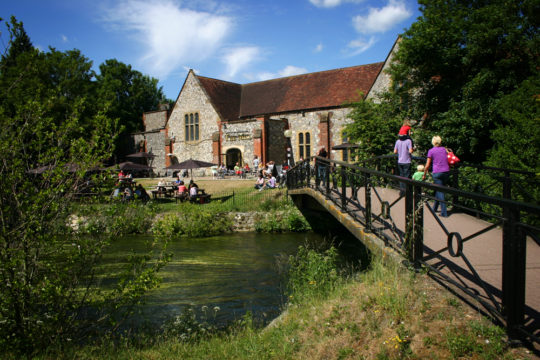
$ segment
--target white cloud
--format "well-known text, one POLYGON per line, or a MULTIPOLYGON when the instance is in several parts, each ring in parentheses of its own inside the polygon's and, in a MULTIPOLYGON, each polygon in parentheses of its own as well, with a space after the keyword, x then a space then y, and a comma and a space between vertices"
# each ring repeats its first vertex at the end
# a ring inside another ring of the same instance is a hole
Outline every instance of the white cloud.
POLYGON ((296 75, 303 74, 308 72, 307 69, 294 66, 290 65, 288 65, 283 69, 278 72, 280 76, 280 77, 284 77, 296 75))
POLYGON ((363 1, 364 0, 309 0, 314 6, 318 7, 329 8, 338 6, 345 2, 352 3, 359 3, 363 1))
POLYGON ((113 30, 121 32, 128 32, 130 37, 143 44, 141 63, 153 76, 166 77, 175 69, 191 62, 201 61, 208 58, 220 48, 224 40, 231 31, 233 24, 232 18, 218 14, 181 8, 175 0, 122 0, 113 7, 105 11, 104 20, 113 30))
POLYGON ((412 12, 408 9, 406 7, 404 2, 400 0, 390 0, 388 4, 381 8, 370 8, 368 16, 357 16, 353 18, 353 24, 356 30, 361 33, 367 34, 387 31, 397 24, 411 16, 412 12))
POLYGON ((374 37, 369 37, 371 38, 367 41, 362 40, 364 39, 359 39, 353 40, 348 44, 348 48, 347 52, 351 51, 347 55, 349 56, 355 56, 364 52, 370 48, 374 45, 376 41, 374 37))
POLYGON ((269 72, 262 72, 258 74, 257 75, 257 79, 261 81, 283 77, 293 76, 295 75, 304 74, 308 72, 308 70, 304 68, 289 65, 275 73, 269 72))
POLYGON ((67 43, 69 41, 67 36, 63 35, 61 35, 61 38, 63 43, 67 43))
POLYGON ((223 55, 222 61, 226 66, 226 77, 231 78, 237 75, 239 71, 245 68, 249 64, 256 60, 260 57, 260 49, 257 47, 241 47, 237 48, 228 50, 224 56, 223 55))
POLYGON ((315 53, 321 52, 323 49, 323 44, 321 43, 319 43, 314 50, 315 53))

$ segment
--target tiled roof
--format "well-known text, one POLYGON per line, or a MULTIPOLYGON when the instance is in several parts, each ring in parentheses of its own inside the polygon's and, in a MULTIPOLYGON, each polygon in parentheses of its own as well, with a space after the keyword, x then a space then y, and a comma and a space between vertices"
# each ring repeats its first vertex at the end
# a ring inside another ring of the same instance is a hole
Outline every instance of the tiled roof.
POLYGON ((223 120, 232 120, 259 115, 272 114, 315 109, 338 107, 347 102, 358 98, 358 91, 367 94, 385 63, 376 63, 288 77, 241 85, 198 76, 200 81, 223 120))
POLYGON ((196 76, 204 89, 210 98, 217 111, 223 120, 225 121, 238 119, 239 115, 240 102, 241 98, 242 85, 224 81, 200 76, 196 76))

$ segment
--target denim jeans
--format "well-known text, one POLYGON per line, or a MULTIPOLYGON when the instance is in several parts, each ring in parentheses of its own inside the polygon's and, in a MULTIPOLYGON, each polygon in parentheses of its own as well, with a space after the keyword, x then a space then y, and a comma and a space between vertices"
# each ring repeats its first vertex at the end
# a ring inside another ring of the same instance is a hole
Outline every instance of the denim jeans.
POLYGON ((318 173, 319 181, 322 182, 323 186, 327 185, 326 184, 326 175, 327 167, 328 166, 319 164, 318 167, 318 173))
MULTIPOLYGON (((435 191, 435 197, 436 199, 434 205, 434 211, 437 211, 440 202, 441 208, 441 216, 444 217, 448 216, 447 213, 447 207, 445 201, 444 203, 445 197, 445 192, 435 191)), ((449 172, 441 172, 439 173, 432 173, 432 177, 435 184, 439 185, 444 186, 446 185, 449 179, 449 172)))
MULTIPOLYGON (((411 163, 398 163, 399 176, 410 178, 410 173, 411 163)), ((401 182, 400 183, 400 191, 405 191, 406 185, 405 183, 401 182)))

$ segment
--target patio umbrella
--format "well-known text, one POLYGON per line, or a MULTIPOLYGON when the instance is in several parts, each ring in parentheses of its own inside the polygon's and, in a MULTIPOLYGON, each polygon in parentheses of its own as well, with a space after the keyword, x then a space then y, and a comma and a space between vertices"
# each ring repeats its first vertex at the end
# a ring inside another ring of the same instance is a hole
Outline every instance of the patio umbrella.
MULTIPOLYGON (((35 174, 39 175, 56 168, 57 165, 46 165, 33 169, 31 169, 26 172, 29 174, 35 174)), ((76 172, 80 169, 80 165, 75 163, 65 163, 64 166, 66 171, 72 173, 76 172)), ((92 168, 88 170, 90 171, 95 169, 96 168, 92 168)))
POLYGON ((172 164, 164 169, 171 170, 182 170, 180 169, 190 170, 191 176, 189 177, 193 178, 192 173, 193 169, 210 167, 212 166, 216 166, 216 164, 211 163, 199 160, 190 159, 176 164, 172 164))
POLYGON ((115 168, 123 170, 145 170, 149 171, 153 169, 149 166, 127 161, 129 162, 124 162, 117 164, 119 165, 114 165, 110 168, 115 168))
POLYGON ((139 152, 127 155, 126 156, 126 157, 131 158, 154 158, 155 156, 154 154, 145 152, 139 152))

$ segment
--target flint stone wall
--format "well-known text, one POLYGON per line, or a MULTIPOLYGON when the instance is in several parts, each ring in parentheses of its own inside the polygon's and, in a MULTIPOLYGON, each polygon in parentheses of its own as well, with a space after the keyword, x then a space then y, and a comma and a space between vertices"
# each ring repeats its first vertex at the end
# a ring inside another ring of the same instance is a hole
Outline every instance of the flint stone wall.
POLYGON ((219 117, 206 94, 195 77, 191 71, 173 109, 168 122, 169 132, 169 136, 175 138, 172 151, 179 163, 191 158, 208 162, 213 162, 212 141, 212 134, 219 130, 218 125, 219 117), (185 137, 184 114, 199 113, 199 140, 186 142, 185 137))

